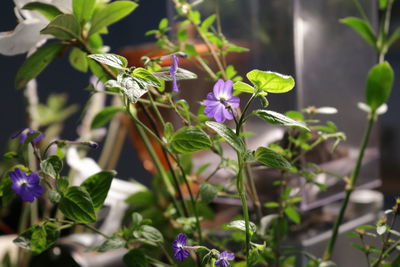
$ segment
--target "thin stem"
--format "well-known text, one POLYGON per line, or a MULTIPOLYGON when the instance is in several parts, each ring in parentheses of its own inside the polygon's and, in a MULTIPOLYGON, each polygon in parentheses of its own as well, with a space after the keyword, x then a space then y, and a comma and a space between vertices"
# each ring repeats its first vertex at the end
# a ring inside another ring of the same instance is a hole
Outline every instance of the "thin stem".
POLYGON ((353 0, 353 2, 357 9, 360 14, 365 21, 369 22, 369 20, 364 10, 359 1, 360 0, 353 0))
POLYGON ((393 0, 388 0, 387 8, 386 8, 383 20, 383 23, 381 24, 379 36, 380 42, 381 42, 379 50, 379 63, 383 63, 386 54, 388 49, 385 44, 388 34, 390 26, 391 12, 392 7, 393 3, 393 0))
POLYGON ((369 141, 370 136, 376 117, 374 111, 369 116, 368 125, 363 138, 355 167, 351 176, 351 178, 346 188, 346 192, 345 197, 342 203, 341 208, 335 222, 332 232, 332 234, 327 247, 324 253, 323 260, 330 260, 333 252, 337 237, 340 226, 343 220, 346 209, 351 195, 355 188, 364 155, 365 150, 369 141))

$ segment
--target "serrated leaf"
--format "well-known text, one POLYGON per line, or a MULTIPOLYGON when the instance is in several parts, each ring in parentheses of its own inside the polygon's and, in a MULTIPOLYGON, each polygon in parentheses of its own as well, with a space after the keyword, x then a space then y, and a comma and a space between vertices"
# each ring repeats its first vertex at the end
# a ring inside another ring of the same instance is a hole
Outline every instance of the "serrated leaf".
POLYGON ((253 70, 246 74, 246 77, 259 89, 271 93, 284 93, 292 90, 295 85, 295 82, 292 76, 284 75, 274 72, 257 70, 253 70))
POLYGON ((285 214, 289 217, 290 221, 291 220, 297 224, 299 224, 301 220, 300 216, 298 212, 295 207, 291 206, 289 206, 284 209, 285 214))
POLYGON ((19 89, 25 86, 29 81, 38 76, 57 55, 64 47, 64 45, 59 43, 53 43, 51 44, 47 44, 37 49, 37 51, 27 58, 18 71, 16 75, 15 82, 15 88, 19 89))
POLYGON ((205 124, 216 132, 223 138, 236 150, 240 152, 244 152, 245 150, 245 146, 242 139, 236 135, 233 131, 225 125, 221 123, 209 121, 205 124))
POLYGON ((390 93, 392 89, 394 78, 394 73, 389 63, 387 62, 375 65, 369 72, 367 80, 366 89, 366 101, 370 108, 374 111, 377 109, 388 100, 390 93))
POLYGON ((65 216, 70 219, 80 223, 88 223, 96 221, 96 216, 94 206, 89 194, 86 189, 81 187, 74 186, 68 188, 60 202, 59 207, 65 216))
POLYGON ((298 127, 308 131, 310 131, 310 130, 303 122, 294 120, 280 113, 269 110, 258 110, 254 111, 254 114, 260 118, 272 124, 278 125, 282 125, 288 127, 298 127))
POLYGON ((53 155, 44 160, 40 163, 41 170, 46 174, 54 178, 57 178, 59 175, 63 167, 63 163, 59 157, 55 155, 53 155))
POLYGON ((341 19, 340 22, 350 27, 354 30, 366 41, 371 45, 374 47, 376 46, 376 37, 370 24, 366 21, 360 18, 354 17, 346 17, 348 18, 341 19))
POLYGON ((107 124, 113 117, 116 114, 120 112, 124 112, 125 111, 125 107, 119 106, 108 106, 99 111, 94 118, 91 124, 91 128, 93 129, 100 128, 107 124))
POLYGON ((63 14, 57 7, 50 4, 43 3, 41 2, 30 2, 23 6, 22 9, 36 11, 38 12, 48 19, 48 20, 52 20, 57 16, 61 14, 63 14))
POLYGON ((123 57, 115 54, 108 53, 106 54, 92 54, 87 57, 94 59, 96 61, 118 69, 122 69, 122 70, 126 68, 128 63, 126 58, 123 57))
POLYGON ((70 14, 62 14, 60 15, 59 15, 53 20, 43 29, 39 32, 42 34, 49 34, 61 40, 75 39, 79 39, 80 38, 81 30, 80 24, 74 16, 70 14))
POLYGON ((283 169, 284 169, 288 170, 292 168, 292 166, 286 158, 272 150, 264 147, 258 147, 255 153, 255 158, 257 161, 270 168, 283 169))
POLYGON ((207 183, 202 183, 200 186, 200 196, 202 201, 207 204, 211 202, 217 197, 219 189, 214 185, 207 183))
POLYGON ((91 17, 93 13, 94 8, 96 1, 97 0, 73 0, 72 5, 73 9, 73 13, 77 19, 80 23, 83 23, 89 20, 91 17))
MULTIPOLYGON (((225 227, 228 229, 234 229, 245 232, 246 230, 245 225, 245 221, 243 220, 236 220, 231 222, 225 227)), ((255 224, 251 222, 249 222, 249 231, 252 236, 257 230, 257 228, 255 224)))
POLYGON ((199 128, 192 126, 188 127, 184 127, 178 130, 172 137, 170 142, 171 146, 174 152, 183 154, 186 153, 192 153, 201 150, 206 149, 211 147, 211 141, 208 135, 204 131, 199 128))
POLYGON ((91 27, 89 33, 89 35, 93 34, 98 32, 104 28, 120 20, 128 15, 137 8, 138 4, 130 1, 116 1, 106 5, 101 9, 93 14, 91 22, 91 27))
POLYGON ((116 175, 116 171, 102 171, 91 176, 84 180, 84 181, 81 185, 81 187, 85 188, 89 194, 93 204, 94 209, 97 210, 101 208, 106 198, 111 185, 113 179, 116 175))

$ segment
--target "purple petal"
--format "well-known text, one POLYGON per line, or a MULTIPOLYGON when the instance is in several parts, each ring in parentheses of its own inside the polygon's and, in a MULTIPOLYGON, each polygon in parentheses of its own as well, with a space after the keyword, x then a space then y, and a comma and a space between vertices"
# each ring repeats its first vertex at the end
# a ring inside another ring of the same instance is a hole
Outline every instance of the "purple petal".
POLYGON ((227 100, 227 103, 234 109, 238 108, 240 103, 240 98, 236 96, 232 96, 231 98, 227 100))
POLYGON ((225 121, 225 118, 224 113, 225 107, 223 105, 219 105, 216 109, 214 114, 214 118, 217 122, 221 123, 225 121))
POLYGON ((40 134, 32 140, 32 141, 36 143, 43 139, 45 136, 45 135, 46 134, 42 133, 40 134))
POLYGON ((235 254, 233 253, 227 253, 227 259, 231 261, 235 259, 235 254))
POLYGON ((212 101, 218 101, 218 98, 217 100, 213 92, 209 92, 211 93, 208 93, 206 99, 212 101))
POLYGON ((170 75, 172 79, 172 83, 173 89, 174 92, 178 92, 179 90, 177 83, 176 74, 178 68, 178 64, 179 60, 177 56, 174 54, 172 55, 173 59, 173 63, 170 68, 170 75))
POLYGON ((177 236, 177 240, 180 244, 185 245, 186 245, 187 240, 187 236, 185 234, 181 233, 180 232, 177 236))
POLYGON ((30 173, 32 174, 26 175, 26 179, 29 185, 30 184, 39 184, 40 180, 39 176, 37 175, 39 174, 34 173, 30 173))
POLYGON ((29 202, 33 202, 34 200, 34 196, 30 190, 25 186, 21 186, 21 189, 19 194, 23 201, 29 202))
POLYGON ((225 83, 223 88, 224 92, 224 94, 228 97, 226 98, 230 98, 232 95, 232 90, 233 82, 231 80, 227 80, 225 83))
POLYGON ((233 118, 233 116, 230 110, 225 107, 223 111, 223 112, 225 119, 230 120, 234 119, 233 118))
POLYGON ((213 88, 213 92, 215 97, 218 98, 219 98, 219 97, 223 91, 224 83, 224 81, 220 79, 215 83, 215 84, 213 88))

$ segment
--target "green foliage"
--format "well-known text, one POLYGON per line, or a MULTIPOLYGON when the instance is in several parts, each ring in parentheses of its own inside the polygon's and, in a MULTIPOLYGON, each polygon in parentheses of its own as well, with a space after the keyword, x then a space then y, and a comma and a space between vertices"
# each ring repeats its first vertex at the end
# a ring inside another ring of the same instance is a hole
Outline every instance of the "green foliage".
POLYGON ((378 108, 388 100, 393 85, 394 77, 394 73, 389 63, 387 62, 375 65, 369 72, 367 80, 366 89, 366 101, 367 103, 373 111, 377 110, 378 108))
POLYGON ((106 252, 112 250, 124 248, 126 245, 126 241, 122 238, 117 236, 113 236, 113 237, 108 238, 99 246, 93 249, 93 250, 101 253, 106 252))
POLYGON ((283 169, 288 170, 292 168, 292 167, 288 160, 281 155, 270 149, 263 147, 258 147, 255 153, 255 158, 257 161, 270 168, 283 169))
POLYGON ((107 54, 92 54, 88 56, 90 58, 95 60, 100 63, 113 67, 117 69, 125 70, 127 66, 128 62, 127 59, 121 56, 115 54, 111 54, 109 53, 107 54))
POLYGON ((89 194, 85 188, 81 187, 74 186, 68 188, 60 202, 59 207, 65 216, 70 219, 80 223, 90 223, 95 221, 96 219, 95 209, 91 198, 89 194))
POLYGON ((116 171, 102 171, 91 176, 84 180, 84 182, 80 186, 85 189, 89 194, 95 210, 99 210, 102 206, 106 198, 111 185, 113 179, 116 175, 116 171))
POLYGON ((295 83, 294 79, 290 76, 280 74, 275 72, 257 70, 253 70, 246 74, 246 76, 253 84, 258 90, 262 90, 271 93, 284 93, 289 91, 293 89, 295 83))
POLYGON ((190 153, 198 151, 205 149, 210 148, 211 144, 211 141, 208 135, 204 131, 199 128, 192 126, 184 127, 178 130, 172 137, 170 141, 171 147, 174 152, 182 154, 185 153, 190 153))
POLYGON ((93 129, 100 128, 106 125, 114 116, 116 114, 120 112, 124 112, 125 111, 125 107, 121 106, 108 106, 99 111, 94 118, 91 124, 91 128, 93 129))
POLYGON ((137 249, 133 249, 131 250, 123 256, 123 260, 127 267, 145 267, 149 266, 149 262, 147 260, 146 256, 141 250, 137 249))
POLYGON ((71 51, 69 57, 69 61, 71 65, 72 66, 77 70, 83 72, 87 72, 88 68, 88 64, 87 53, 83 51, 78 48, 74 47, 71 51))
POLYGON ((235 134, 233 130, 229 128, 225 125, 221 123, 209 121, 205 124, 219 134, 218 135, 225 139, 233 148, 239 152, 244 152, 245 150, 245 146, 242 139, 235 134))
POLYGON ((200 186, 200 196, 202 201, 207 204, 213 201, 217 196, 219 191, 217 187, 217 186, 207 183, 202 183, 200 186))
POLYGON ((52 5, 40 2, 31 2, 26 4, 25 4, 22 9, 36 11, 38 12, 45 17, 50 20, 52 20, 57 16, 63 14, 58 8, 52 5))
POLYGON ((27 249, 31 251, 35 254, 39 254, 43 252, 53 246, 59 237, 60 232, 55 224, 48 222, 43 222, 45 223, 40 223, 32 226, 27 230, 18 236, 13 242, 18 246, 22 248, 27 249))
POLYGON ((285 214, 289 217, 288 218, 297 224, 300 223, 301 219, 299 214, 295 207, 291 206, 287 206, 284 210, 285 214))
POLYGON ((41 29, 41 34, 48 34, 52 35, 58 39, 63 40, 76 39, 80 39, 81 30, 81 26, 77 20, 73 15, 69 14, 62 14, 60 15, 59 15, 53 20, 42 30, 41 29))
POLYGON ((107 86, 115 88, 119 88, 129 100, 132 103, 136 103, 141 96, 148 92, 148 91, 147 87, 141 87, 137 80, 133 77, 129 75, 124 73, 120 73, 118 76, 116 82, 115 80, 111 80, 107 82, 107 86))
MULTIPOLYGON (((196 79, 198 75, 188 70, 181 68, 177 68, 177 70, 175 76, 177 80, 187 80, 196 79)), ((153 74, 157 76, 160 79, 166 81, 172 81, 172 78, 169 71, 169 68, 163 68, 158 71, 159 72, 153 73, 153 74)))
POLYGON ((300 121, 294 120, 282 114, 269 110, 257 110, 253 112, 253 113, 260 118, 272 124, 285 126, 288 127, 295 127, 310 131, 310 130, 304 123, 300 121))
POLYGON ((19 69, 16 75, 15 82, 15 86, 18 90, 23 87, 31 80, 39 75, 47 66, 60 52, 64 47, 64 45, 59 43, 53 43, 51 44, 47 44, 37 49, 38 50, 26 59, 26 60, 19 69))
POLYGON ((376 45, 377 39, 369 22, 359 18, 353 17, 346 17, 348 18, 341 19, 340 22, 350 27, 354 30, 368 43, 374 47, 376 47, 376 45))
POLYGON ((143 68, 135 68, 132 73, 132 77, 133 76, 137 79, 139 79, 144 83, 149 85, 150 86, 158 88, 162 87, 162 84, 160 80, 150 72, 147 70, 143 68))
POLYGON ((73 0, 72 5, 73 9, 73 13, 77 20, 82 24, 88 21, 92 16, 94 9, 96 1, 97 0, 73 0))
POLYGON ((55 155, 53 155, 49 157, 41 162, 40 165, 41 170, 47 175, 54 178, 58 178, 63 167, 63 163, 61 159, 57 156, 55 155))
POLYGON ((92 17, 91 23, 91 27, 89 33, 91 35, 100 31, 104 28, 120 20, 128 15, 136 9, 138 5, 136 3, 129 1, 116 1, 106 5, 100 9, 95 11, 92 17))
MULTIPOLYGON (((227 226, 226 224, 226 229, 237 230, 244 232, 246 231, 245 226, 245 221, 243 220, 237 220, 230 222, 227 226)), ((250 222, 249 223, 249 228, 250 235, 252 235, 257 232, 257 227, 254 223, 250 222)))

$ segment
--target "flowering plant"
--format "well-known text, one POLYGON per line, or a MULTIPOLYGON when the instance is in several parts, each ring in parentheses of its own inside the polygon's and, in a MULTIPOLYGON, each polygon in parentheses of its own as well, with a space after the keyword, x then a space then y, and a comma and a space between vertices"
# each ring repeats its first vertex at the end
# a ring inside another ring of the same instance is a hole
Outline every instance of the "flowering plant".
MULTIPOLYGON (((45 128, 60 123, 60 118, 51 118, 45 123, 32 120, 28 128, 16 134, 14 149, 6 154, 7 162, 0 186, 1 206, 6 207, 17 194, 24 202, 19 234, 14 243, 23 249, 17 260, 19 266, 28 265, 29 253, 40 254, 54 246, 67 230, 78 233, 84 229, 95 233, 97 238, 89 249, 102 253, 118 249, 124 251, 123 261, 129 266, 176 266, 180 264, 196 264, 200 266, 294 266, 297 253, 283 246, 292 225, 300 225, 302 216, 297 207, 304 187, 294 188, 288 177, 293 174, 322 191, 327 188, 314 177, 327 171, 307 159, 305 155, 324 142, 329 143, 333 152, 346 135, 332 122, 321 123, 314 115, 336 113, 337 109, 326 107, 311 107, 282 114, 269 109, 268 95, 290 92, 296 86, 293 76, 256 69, 247 72, 245 81, 227 61, 228 53, 248 51, 230 42, 213 25, 218 22, 218 14, 214 14, 202 20, 200 12, 195 10, 195 5, 183 0, 172 0, 180 17, 184 20, 178 24, 181 37, 176 41, 170 40, 168 20, 163 19, 157 29, 148 32, 156 37, 165 54, 158 57, 142 57, 143 66, 130 66, 126 57, 106 52, 102 37, 108 27, 129 14, 137 7, 137 3, 128 1, 73 0, 69 10, 60 10, 50 2, 33 2, 24 7, 44 15, 50 22, 39 32, 47 37, 52 36, 56 41, 42 45, 26 59, 16 75, 16 87, 29 91, 29 82, 41 73, 54 58, 67 49, 71 49, 70 62, 75 69, 84 72, 90 71, 99 80, 88 87, 94 97, 109 95, 114 99, 112 106, 98 108, 92 103, 86 111, 78 140, 61 140, 45 128), (101 218, 104 205, 112 205, 110 193, 115 185, 117 172, 108 169, 117 148, 119 127, 112 126, 114 122, 123 129, 118 113, 131 122, 148 156, 154 175, 154 192, 140 189, 134 192, 123 202, 125 208, 117 229, 101 231, 96 223, 101 218), (181 67, 182 60, 192 60, 213 82, 202 99, 198 112, 194 112, 185 99, 179 99, 180 93, 191 88, 186 88, 184 80, 198 79, 197 74, 181 67), (245 127, 251 119, 258 119, 273 126, 286 128, 287 143, 258 144, 255 149, 249 147, 245 127), (227 223, 214 225, 215 229, 204 227, 204 221, 214 218, 210 206, 219 196, 240 199, 241 212, 232 216, 227 223), (278 170, 280 176, 273 184, 279 193, 275 199, 262 203, 254 177, 256 169, 278 170), (75 155, 77 147, 83 155, 99 146, 93 140, 102 140, 97 130, 111 122, 99 164, 90 159, 75 155), (207 48, 207 55, 198 52, 185 33, 187 25, 191 25, 207 48), (196 157, 200 151, 219 160, 195 165, 196 157), (229 173, 229 183, 219 184, 218 177, 221 170, 229 173), (180 122, 173 124, 164 109, 172 112, 180 122), (206 60, 212 60, 217 67, 213 69, 206 60), (71 168, 66 176, 65 160, 71 168), (262 108, 253 108, 257 101, 262 108), (84 175, 78 179, 76 172, 84 175)), ((373 124, 383 112, 393 84, 394 75, 390 64, 384 61, 385 53, 398 37, 388 38, 388 27, 382 27, 379 34, 375 35, 367 20, 349 18, 343 21, 357 31, 379 51, 379 62, 368 74, 366 90, 366 104, 361 106, 368 114, 368 125, 353 172, 346 178, 345 197, 324 254, 315 256, 305 253, 308 258, 307 266, 333 266, 332 253, 350 196, 355 188, 364 153, 373 124)), ((377 226, 379 236, 383 236, 382 248, 373 250, 364 241, 361 249, 366 255, 369 266, 384 266, 400 241, 391 238, 399 234, 382 219, 377 226), (378 257, 370 258, 371 253, 376 253, 378 257)), ((390 212, 394 222, 400 211, 398 202, 390 212)), ((389 13, 393 1, 389 0, 381 7, 389 13)), ((363 242, 366 234, 365 227, 356 231, 363 242)), ((393 262, 400 262, 400 257, 396 256, 393 262)), ((388 14, 383 22, 388 23, 388 14)))

